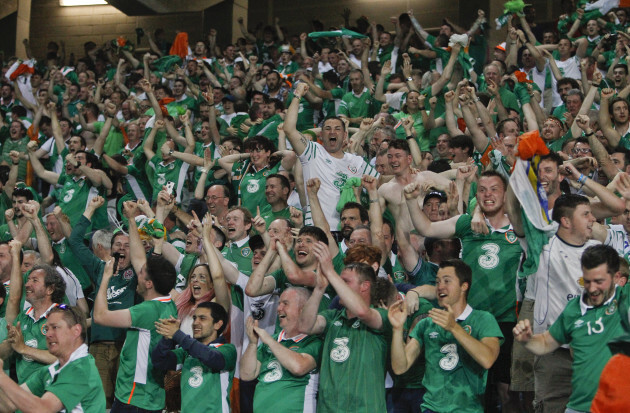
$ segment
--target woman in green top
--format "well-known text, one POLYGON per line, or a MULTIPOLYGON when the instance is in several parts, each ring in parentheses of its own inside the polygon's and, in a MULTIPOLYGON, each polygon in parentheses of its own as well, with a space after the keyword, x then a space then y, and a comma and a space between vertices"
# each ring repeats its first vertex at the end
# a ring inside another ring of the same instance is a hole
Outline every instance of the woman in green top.
MULTIPOLYGON (((416 137, 419 146, 422 151, 426 151, 430 150, 430 143, 427 138, 426 140, 424 123, 428 117, 424 105, 425 96, 416 91, 410 91, 407 95, 406 102, 402 107, 401 111, 393 115, 395 119, 402 120, 410 116, 411 116, 414 122, 413 126, 416 131, 416 137)), ((396 128, 396 134, 399 139, 402 139, 406 138, 406 133, 401 121, 401 125, 396 128)))
POLYGON ((270 140, 263 136, 256 136, 244 141, 245 153, 225 156, 218 160, 220 166, 227 172, 234 189, 238 196, 239 205, 244 206, 255 216, 258 207, 262 208, 267 205, 265 193, 266 177, 279 171, 281 166, 285 170, 291 170, 296 162, 295 152, 287 150, 278 152, 270 140))

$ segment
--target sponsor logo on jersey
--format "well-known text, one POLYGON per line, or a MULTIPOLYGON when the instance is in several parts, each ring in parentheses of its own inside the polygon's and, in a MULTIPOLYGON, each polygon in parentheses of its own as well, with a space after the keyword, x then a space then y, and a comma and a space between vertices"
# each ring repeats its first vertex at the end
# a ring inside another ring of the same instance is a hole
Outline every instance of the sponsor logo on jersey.
POLYGON ((241 249, 241 255, 244 257, 248 257, 251 253, 251 249, 248 247, 244 247, 246 248, 241 249))
POLYGON ((577 328, 581 327, 584 323, 585 322, 581 319, 579 319, 575 321, 574 326, 576 328, 577 328))
POLYGON ((342 325, 342 322, 340 321, 336 321, 332 324, 337 327, 338 327, 342 325))
POLYGON ((429 338, 434 339, 436 339, 438 337, 439 333, 437 332, 432 332, 429 334, 429 338))

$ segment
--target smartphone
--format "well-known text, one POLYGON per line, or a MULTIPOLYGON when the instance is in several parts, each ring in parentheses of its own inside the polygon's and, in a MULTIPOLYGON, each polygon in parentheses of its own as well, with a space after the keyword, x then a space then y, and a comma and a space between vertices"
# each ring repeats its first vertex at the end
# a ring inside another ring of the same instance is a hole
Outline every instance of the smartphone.
POLYGON ((166 183, 165 188, 166 186, 166 191, 171 195, 173 195, 174 183, 175 182, 170 181, 166 183))

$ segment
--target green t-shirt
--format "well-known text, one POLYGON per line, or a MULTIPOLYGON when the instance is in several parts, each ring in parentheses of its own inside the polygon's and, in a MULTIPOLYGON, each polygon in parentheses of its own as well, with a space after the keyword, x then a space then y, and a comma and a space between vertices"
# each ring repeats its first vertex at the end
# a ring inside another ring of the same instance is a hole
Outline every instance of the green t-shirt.
POLYGON ((236 242, 231 242, 225 245, 221 253, 227 260, 234 263, 239 271, 248 276, 251 275, 252 269, 252 265, 251 261, 253 256, 253 252, 249 246, 249 237, 243 240, 242 239, 240 247, 236 242))
POLYGON ((72 271, 80 283, 83 290, 84 290, 91 286, 92 282, 80 262, 75 255, 69 245, 68 240, 65 238, 60 241, 51 243, 53 247, 58 254, 63 265, 72 271))
MULTIPOLYGON (((2 146, 2 160, 6 162, 9 165, 11 165, 12 161, 9 155, 10 151, 15 151, 19 152, 23 154, 28 152, 27 149, 27 145, 30 139, 26 136, 18 140, 6 139, 2 146)), ((18 181, 24 181, 26 177, 27 167, 27 161, 23 159, 19 161, 18 168, 18 181)))
MULTIPOLYGON (((393 388, 423 388, 422 383, 426 366, 425 355, 421 353, 418 357, 407 371, 400 375, 391 374, 394 384, 393 388)), ((413 314, 408 316, 403 327, 403 337, 406 343, 408 335, 418 322, 428 316, 428 311, 435 307, 430 302, 420 297, 419 302, 419 309, 413 314)))
MULTIPOLYGON (((342 99, 337 112, 338 115, 343 115, 350 118, 367 117, 372 117, 376 112, 376 106, 381 104, 375 100, 367 88, 364 88, 360 95, 358 96, 352 91, 345 94, 342 99)), ((358 128, 358 124, 355 123, 350 125, 358 128)))
POLYGON ((254 165, 248 159, 243 162, 234 162, 231 174, 233 187, 238 196, 239 201, 242 206, 248 209, 253 216, 256 216, 258 207, 264 208, 268 204, 265 196, 266 184, 266 177, 279 171, 281 166, 280 161, 272 166, 268 165, 256 171, 254 165))
MULTIPOLYGON (((265 411, 278 413, 283 412, 315 412, 317 385, 316 380, 317 368, 302 376, 294 375, 282 365, 266 344, 261 344, 258 348, 257 357, 261 365, 254 397, 254 412, 261 412, 265 411)), ((295 337, 286 337, 285 331, 283 330, 273 337, 283 346, 295 352, 312 356, 319 366, 323 342, 321 338, 316 336, 299 335, 295 337)))
POLYGON ((55 395, 61 402, 67 412, 79 411, 89 413, 103 413, 106 409, 106 401, 101 378, 92 355, 88 354, 88 347, 84 344, 75 350, 67 363, 61 368, 58 361, 47 368, 42 368, 28 378, 25 383, 33 395, 40 397, 49 392, 55 395))
POLYGON ((165 394, 163 386, 163 373, 153 369, 150 355, 152 350, 157 344, 161 337, 156 331, 154 323, 158 320, 172 317, 177 318, 177 309, 171 298, 167 296, 143 302, 130 308, 131 322, 131 327, 127 329, 126 339, 120 354, 120 362, 116 380, 115 396, 120 402, 148 410, 160 410, 164 408, 165 402, 165 394))
MULTIPOLYGON (((468 352, 463 349, 451 333, 434 323, 431 318, 425 318, 419 322, 410 334, 411 338, 416 339, 423 348, 426 361, 426 372, 422 383, 426 389, 422 409, 428 409, 438 412, 482 413, 484 410, 482 404, 486 388, 487 370, 478 364, 468 352)), ((457 323, 473 337, 478 340, 487 337, 497 337, 503 342, 503 336, 499 327, 493 316, 487 312, 473 309, 468 305, 463 313, 457 318, 457 323)))
POLYGON ((461 239, 462 245, 462 260, 471 267, 473 276, 472 284, 468 296, 468 303, 474 308, 490 312, 500 322, 516 322, 516 276, 521 257, 523 251, 513 230, 509 227, 498 229, 491 229, 490 235, 483 235, 474 233, 471 228, 472 217, 465 213, 457 220, 455 236, 461 239))
POLYGON ((150 202, 152 198, 152 186, 147 177, 144 167, 140 167, 135 164, 127 166, 128 174, 123 178, 123 183, 125 187, 125 192, 137 200, 142 199, 146 200, 150 202))
POLYGON ((333 99, 327 99, 323 101, 322 106, 322 111, 325 119, 328 119, 337 115, 337 106, 340 101, 346 93, 346 91, 339 87, 330 90, 331 96, 332 94, 333 99))
MULTIPOLYGON (((299 105, 297 122, 296 127, 298 131, 303 131, 314 127, 314 109, 309 102, 305 99, 301 99, 299 105)), ((290 92, 284 106, 289 107, 294 97, 293 92, 290 92)))
MULTIPOLYGON (((82 215, 91 199, 97 196, 106 196, 104 187, 99 188, 93 185, 91 181, 85 177, 79 177, 67 175, 64 173, 59 176, 57 183, 60 187, 56 191, 57 204, 68 217, 72 226, 74 227, 82 215)), ((95 230, 107 227, 109 225, 107 215, 107 205, 103 205, 95 213, 92 220, 92 229, 95 230)))
MULTIPOLYGON (((105 262, 96 257, 83 241, 86 232, 91 223, 86 217, 81 216, 70 237, 68 243, 74 255, 94 284, 97 292, 100 285, 105 266, 105 262)), ((107 295, 108 309, 112 311, 129 308, 135 304, 135 295, 137 284, 137 276, 132 266, 127 268, 120 270, 116 276, 111 277, 108 286, 107 295)), ((108 327, 92 322, 90 336, 90 343, 102 341, 113 341, 120 342, 124 341, 127 329, 108 327)))
POLYGON ((583 296, 571 300, 557 319, 548 330, 551 335, 559 344, 570 344, 573 353, 572 376, 572 390, 567 407, 579 411, 590 411, 591 402, 597 391, 601 372, 612 355, 607 343, 624 333, 620 320, 619 302, 622 291, 621 287, 617 287, 614 296, 602 305, 598 307, 588 307, 583 301, 583 296))
POLYGON ((385 389, 386 360, 388 351, 388 344, 391 339, 391 329, 386 310, 377 308, 383 323, 381 330, 372 329, 356 318, 348 319, 344 308, 343 310, 327 310, 320 313, 326 321, 324 345, 322 351, 318 408, 318 413, 347 412, 386 412, 385 389))
MULTIPOLYGON (((54 304, 49 308, 36 321, 34 318, 34 308, 30 307, 25 311, 21 311, 17 316, 13 324, 15 326, 20 322, 25 345, 34 348, 42 350, 47 350, 47 345, 45 333, 45 329, 47 317, 51 309, 58 305, 54 304)), ((19 384, 25 382, 28 377, 46 365, 26 356, 15 353, 17 378, 19 384)))
POLYGON ((289 206, 279 211, 275 212, 271 210, 271 205, 268 204, 261 208, 260 213, 261 217, 265 220, 267 229, 272 222, 277 219, 282 218, 286 219, 290 219, 290 210, 289 206))
POLYGON ((237 357, 236 347, 232 344, 212 343, 208 346, 213 348, 223 356, 225 363, 223 370, 217 371, 210 368, 181 348, 176 348, 173 352, 176 356, 178 365, 182 364, 181 389, 182 413, 217 413, 230 411, 230 393, 237 357))
POLYGON ((279 146, 278 145, 278 133, 277 126, 283 122, 283 120, 278 113, 269 118, 264 120, 259 124, 252 125, 248 133, 249 138, 256 136, 262 135, 271 140, 275 147, 279 146))
POLYGON ((157 154, 148 162, 148 167, 154 171, 153 179, 151 180, 152 190, 154 200, 157 200, 157 195, 168 182, 174 182, 173 193, 176 196, 176 201, 177 203, 181 202, 181 193, 187 173, 188 169, 190 165, 182 160, 177 159, 167 164, 163 164, 161 155, 157 154))

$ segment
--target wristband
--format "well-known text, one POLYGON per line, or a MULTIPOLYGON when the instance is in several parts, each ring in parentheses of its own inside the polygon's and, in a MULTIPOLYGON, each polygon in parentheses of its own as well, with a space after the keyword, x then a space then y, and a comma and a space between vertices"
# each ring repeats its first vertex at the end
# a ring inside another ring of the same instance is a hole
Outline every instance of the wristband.
POLYGON ((580 177, 576 180, 583 185, 584 185, 588 177, 582 174, 580 174, 580 177))
POLYGON ((585 133, 585 137, 589 137, 594 135, 595 132, 591 131, 590 133, 585 133))
POLYGON ((413 135, 410 135, 406 137, 406 140, 414 139, 413 135))
POLYGON ((418 292, 412 289, 413 290, 409 290, 407 293, 407 294, 411 292, 415 293, 418 297, 419 299, 420 297, 420 296, 418 292))
POLYGON ((374 203, 378 203, 379 201, 379 199, 372 199, 374 200, 369 200, 370 205, 371 204, 374 203))
POLYGON ((407 78, 407 81, 411 82, 412 80, 413 82, 413 78, 411 76, 407 78))
POLYGON ((207 175, 208 171, 208 170, 204 168, 200 168, 200 172, 202 173, 206 173, 207 175))
POLYGON ((426 107, 425 106, 417 108, 420 110, 424 110, 422 111, 426 110, 426 107))

